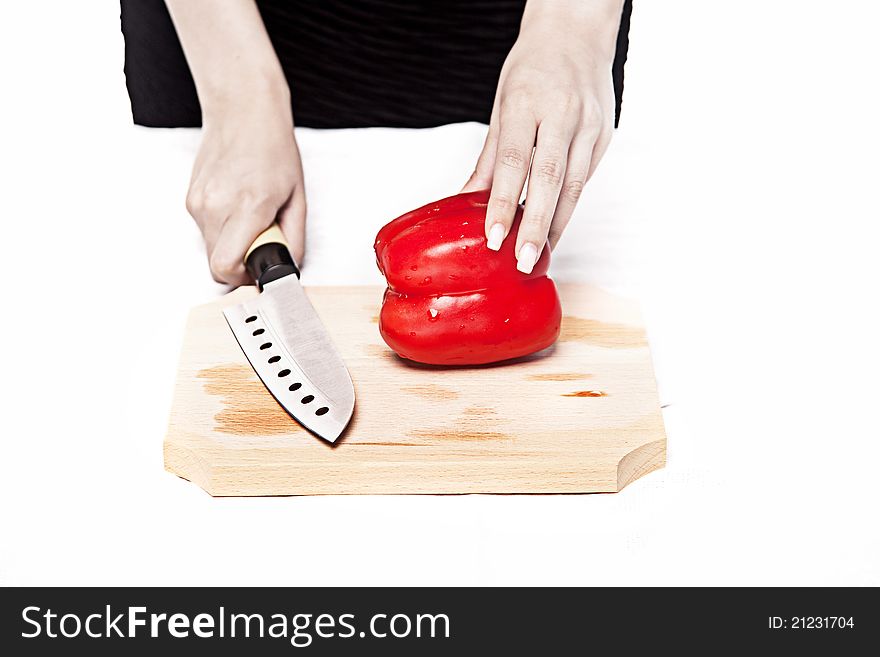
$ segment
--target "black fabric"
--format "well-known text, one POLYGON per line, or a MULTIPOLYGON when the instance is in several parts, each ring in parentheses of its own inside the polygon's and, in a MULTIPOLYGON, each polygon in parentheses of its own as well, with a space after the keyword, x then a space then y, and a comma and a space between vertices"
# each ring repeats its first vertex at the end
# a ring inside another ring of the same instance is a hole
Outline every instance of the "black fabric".
MULTIPOLYGON (((378 126, 418 128, 471 120, 488 123, 500 69, 517 36, 525 0, 451 0, 432 2, 425 0, 257 0, 260 11, 290 86, 295 124, 315 128, 337 128, 378 126)), ((201 114, 194 83, 163 0, 121 0, 121 20, 125 43, 125 74, 135 124, 154 127, 184 127, 201 125, 201 114)), ((620 114, 632 0, 626 0, 613 69, 617 122, 620 114)))
POLYGON ((618 33, 615 56, 612 68, 612 74, 615 97, 615 129, 619 124, 622 107, 622 103, 624 84, 624 68, 628 53, 630 24, 632 11, 632 0, 626 0, 623 8, 620 26, 618 33))

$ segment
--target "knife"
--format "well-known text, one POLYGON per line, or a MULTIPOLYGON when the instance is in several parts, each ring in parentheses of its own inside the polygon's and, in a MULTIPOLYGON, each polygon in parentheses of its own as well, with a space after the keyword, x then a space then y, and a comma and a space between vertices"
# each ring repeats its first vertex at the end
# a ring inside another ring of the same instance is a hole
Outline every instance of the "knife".
POLYGON ((262 292, 255 299, 224 309, 223 314, 239 345, 259 378, 282 407, 303 427, 329 443, 335 443, 350 421, 355 403, 355 392, 348 370, 299 282, 300 272, 289 251, 288 245, 278 225, 274 224, 257 237, 245 255, 245 267, 262 292))

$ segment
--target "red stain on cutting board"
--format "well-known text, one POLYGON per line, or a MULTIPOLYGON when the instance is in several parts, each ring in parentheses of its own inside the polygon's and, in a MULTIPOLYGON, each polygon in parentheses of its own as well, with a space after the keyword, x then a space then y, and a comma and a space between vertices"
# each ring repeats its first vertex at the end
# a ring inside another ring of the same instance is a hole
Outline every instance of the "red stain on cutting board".
POLYGON ((270 394, 249 366, 237 364, 227 364, 204 369, 197 374, 198 378, 203 379, 205 391, 221 398, 224 408, 215 415, 216 431, 227 434, 259 436, 289 434, 304 431, 283 409, 270 394))

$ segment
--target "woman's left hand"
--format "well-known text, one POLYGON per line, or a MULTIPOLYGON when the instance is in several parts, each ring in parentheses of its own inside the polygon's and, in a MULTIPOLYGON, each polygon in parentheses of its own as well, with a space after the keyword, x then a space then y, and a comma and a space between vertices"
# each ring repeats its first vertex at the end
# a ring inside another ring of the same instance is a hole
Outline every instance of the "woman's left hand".
POLYGON ((548 239, 553 248, 567 225, 583 189, 609 145, 613 129, 615 104, 611 70, 622 8, 622 0, 529 0, 523 18, 521 32, 502 69, 487 137, 474 172, 462 191, 492 187, 485 224, 488 247, 497 251, 510 230, 527 176, 529 180, 524 215, 516 240, 517 269, 530 273, 548 239))

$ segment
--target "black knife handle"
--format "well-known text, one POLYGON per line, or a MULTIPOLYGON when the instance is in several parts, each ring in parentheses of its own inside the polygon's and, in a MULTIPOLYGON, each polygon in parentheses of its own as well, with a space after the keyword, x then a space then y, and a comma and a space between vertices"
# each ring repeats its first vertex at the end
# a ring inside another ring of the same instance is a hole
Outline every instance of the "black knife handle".
POLYGON ((293 274, 299 278, 300 272, 277 225, 273 224, 269 229, 259 236, 247 253, 245 259, 245 266, 248 272, 253 278, 261 290, 269 283, 280 278, 293 274))

